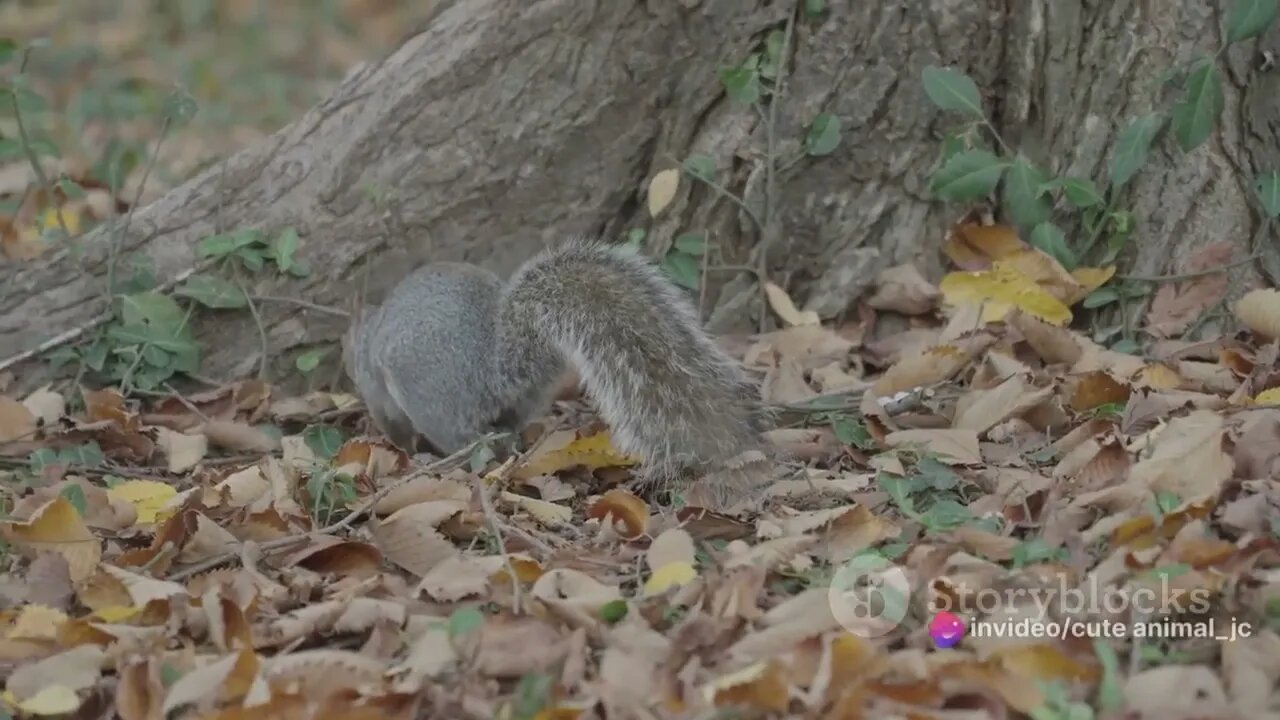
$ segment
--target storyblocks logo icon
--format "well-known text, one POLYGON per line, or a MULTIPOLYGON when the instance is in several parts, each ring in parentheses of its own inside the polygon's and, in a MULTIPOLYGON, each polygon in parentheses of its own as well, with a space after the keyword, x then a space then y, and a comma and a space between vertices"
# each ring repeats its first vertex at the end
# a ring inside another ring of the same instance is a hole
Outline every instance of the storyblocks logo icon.
POLYGON ((877 554, 863 554, 850 559, 833 576, 828 592, 828 600, 835 619, 849 632, 864 638, 880 637, 897 628, 907 615, 910 596, 910 583, 904 571, 877 554))
POLYGON ((945 610, 934 615, 929 625, 928 632, 936 647, 942 649, 951 648, 958 644, 964 635, 966 629, 964 621, 958 616, 945 610))

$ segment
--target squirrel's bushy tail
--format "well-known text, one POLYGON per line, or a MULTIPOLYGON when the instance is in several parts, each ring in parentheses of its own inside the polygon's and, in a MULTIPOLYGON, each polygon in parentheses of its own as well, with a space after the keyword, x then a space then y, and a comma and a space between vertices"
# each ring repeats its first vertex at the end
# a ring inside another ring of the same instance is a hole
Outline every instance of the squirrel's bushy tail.
POLYGON ((528 395, 528 384, 540 382, 535 369, 552 349, 576 367, 586 389, 609 424, 615 445, 622 451, 640 457, 645 474, 652 479, 671 478, 687 470, 711 468, 745 452, 761 449, 764 418, 757 391, 746 379, 739 365, 706 334, 692 304, 650 262, 632 251, 587 240, 575 240, 532 258, 515 272, 505 291, 497 327, 504 371, 497 374, 514 384, 507 390, 514 399, 528 395))

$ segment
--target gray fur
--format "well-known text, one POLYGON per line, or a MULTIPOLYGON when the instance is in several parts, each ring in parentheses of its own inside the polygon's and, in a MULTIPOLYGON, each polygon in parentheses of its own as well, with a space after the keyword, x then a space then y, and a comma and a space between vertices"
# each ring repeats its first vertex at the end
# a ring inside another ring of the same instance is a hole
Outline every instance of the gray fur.
POLYGON ((516 430, 547 410, 551 394, 567 363, 575 367, 621 450, 641 457, 647 480, 673 479, 686 472, 712 469, 745 451, 762 449, 763 414, 755 392, 735 362, 706 335, 690 302, 653 265, 630 251, 589 241, 574 241, 538 255, 521 266, 505 286, 493 273, 468 264, 440 263, 422 267, 394 289, 382 307, 369 311, 350 332, 347 366, 377 425, 398 445, 415 429, 442 453, 455 451, 481 434, 496 429, 516 430))

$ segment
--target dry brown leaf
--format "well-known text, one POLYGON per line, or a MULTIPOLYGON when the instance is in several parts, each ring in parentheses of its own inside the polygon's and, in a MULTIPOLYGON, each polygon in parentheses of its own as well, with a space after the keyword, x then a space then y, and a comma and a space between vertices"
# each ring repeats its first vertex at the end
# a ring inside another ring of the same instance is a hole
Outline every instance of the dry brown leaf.
POLYGON ((436 500, 410 505, 397 511, 376 527, 373 533, 374 541, 388 560, 419 577, 425 576, 429 571, 447 559, 455 557, 459 552, 455 546, 437 531, 438 526, 466 509, 466 503, 453 500, 436 500))
POLYGON ((26 521, 10 521, 0 524, 0 530, 5 538, 19 550, 34 556, 42 552, 55 552, 66 560, 72 582, 79 584, 92 575, 102 554, 101 542, 94 536, 75 507, 65 497, 59 496, 39 507, 26 521))
POLYGON ((918 315, 930 312, 936 307, 940 294, 936 287, 925 279, 913 264, 905 264, 881 270, 876 279, 876 290, 867 302, 873 308, 892 311, 907 315, 918 315))
POLYGON ((1010 418, 1016 417, 1040 404, 1053 394, 1052 387, 1034 388, 1021 373, 1010 377, 995 387, 988 389, 972 390, 958 400, 952 427, 956 429, 969 430, 981 434, 1010 418))
POLYGON ((882 398, 898 393, 932 385, 943 381, 951 377, 968 365, 971 359, 970 355, 954 345, 940 345, 932 348, 921 354, 904 357, 888 369, 871 387, 875 395, 882 398))
POLYGON ((655 174, 649 183, 647 195, 649 215, 656 218, 673 200, 679 187, 680 173, 679 169, 666 169, 655 174))
POLYGON ((33 436, 37 429, 37 418, 25 405, 6 396, 0 395, 0 443, 4 443, 27 439, 33 436))
POLYGON ((775 404, 798 404, 815 397, 818 393, 810 387, 804 376, 803 368, 795 360, 781 360, 776 368, 769 369, 761 385, 761 397, 765 402, 775 404))
MULTIPOLYGON (((35 418, 46 426, 55 424, 66 412, 66 401, 62 394, 50 390, 46 386, 34 391, 21 402, 35 418)), ((0 438, 4 438, 1 430, 0 432, 0 438)))
POLYGON ((885 436, 885 443, 893 449, 918 446, 924 450, 938 455, 940 460, 949 464, 982 464, 977 432, 967 429, 920 429, 897 431, 885 436))
POLYGON ((259 429, 245 423, 212 419, 199 426, 199 432, 206 437, 209 445, 238 452, 251 453, 269 453, 281 449, 281 444, 279 440, 259 429))
POLYGON ((1212 411, 1198 410, 1183 417, 1172 419, 1157 439, 1151 455, 1134 465, 1130 473, 1130 482, 1140 487, 1171 492, 1184 499, 1199 498, 1215 494, 1219 491, 1221 484, 1230 478, 1233 472, 1232 458, 1224 451, 1225 426, 1222 417, 1212 411))

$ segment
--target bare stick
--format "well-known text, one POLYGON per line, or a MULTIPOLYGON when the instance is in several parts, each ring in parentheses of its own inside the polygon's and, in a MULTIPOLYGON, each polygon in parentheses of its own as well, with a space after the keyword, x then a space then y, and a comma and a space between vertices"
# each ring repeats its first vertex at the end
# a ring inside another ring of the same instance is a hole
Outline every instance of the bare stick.
MULTIPOLYGON (((498 548, 511 579, 513 594, 513 612, 518 616, 521 611, 521 590, 518 576, 508 553, 498 519, 489 496, 489 484, 484 476, 476 475, 477 490, 484 515, 495 538, 498 548)), ((495 472, 494 484, 499 484, 505 481, 514 467, 517 459, 512 457, 495 472)))
POLYGON ((1129 281, 1161 283, 1162 282, 1178 282, 1218 274, 1237 267, 1253 262, 1262 256, 1262 252, 1255 252, 1247 257, 1219 266, 1203 270, 1184 273, 1159 276, 1125 275, 1117 275, 1117 279, 1129 281))
POLYGON ((253 295, 250 299, 260 302, 271 302, 296 305, 300 307, 335 316, 342 317, 350 317, 351 313, 340 309, 311 302, 297 298, 282 296, 253 295))

